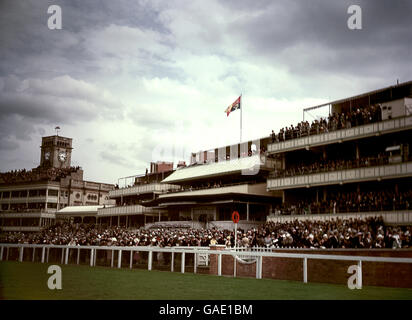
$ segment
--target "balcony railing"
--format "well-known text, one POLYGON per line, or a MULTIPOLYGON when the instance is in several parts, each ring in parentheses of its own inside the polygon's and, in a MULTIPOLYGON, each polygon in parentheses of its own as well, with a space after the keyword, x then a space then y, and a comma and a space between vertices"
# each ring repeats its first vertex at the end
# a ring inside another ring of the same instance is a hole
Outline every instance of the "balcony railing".
POLYGON ((150 214, 157 213, 160 211, 158 210, 155 211, 150 208, 145 207, 141 205, 131 205, 127 206, 117 206, 108 208, 104 208, 98 209, 98 212, 97 217, 108 216, 129 215, 145 214, 146 213, 150 214))
POLYGON ((296 220, 307 221, 327 221, 339 219, 343 220, 350 219, 365 219, 371 217, 377 217, 381 216, 386 224, 393 224, 397 225, 402 224, 412 224, 412 210, 399 210, 395 211, 381 211, 359 212, 355 212, 328 214, 318 214, 296 215, 279 215, 267 216, 267 222, 284 223, 292 222, 296 220))
POLYGON ((268 144, 268 153, 277 153, 310 147, 346 141, 388 133, 396 131, 412 129, 412 116, 406 116, 397 118, 346 129, 339 130, 326 133, 318 134, 306 137, 297 138, 280 142, 268 144))
POLYGON ((178 190, 180 189, 180 186, 179 186, 168 184, 153 183, 151 184, 146 184, 134 186, 132 187, 113 190, 109 192, 109 197, 112 198, 118 198, 122 196, 126 196, 144 194, 155 192, 164 193, 171 191, 178 190))
POLYGON ((282 178, 267 179, 267 186, 268 190, 280 190, 293 188, 317 186, 318 185, 325 185, 365 181, 412 176, 412 161, 403 163, 380 166, 354 169, 312 174, 295 176, 282 178))

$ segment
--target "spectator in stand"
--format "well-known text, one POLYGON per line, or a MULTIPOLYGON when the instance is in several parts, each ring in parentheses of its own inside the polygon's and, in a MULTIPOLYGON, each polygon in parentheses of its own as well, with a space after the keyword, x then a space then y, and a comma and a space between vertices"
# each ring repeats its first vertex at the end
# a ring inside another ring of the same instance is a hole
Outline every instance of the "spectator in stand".
POLYGON ((303 121, 298 123, 295 128, 292 124, 290 127, 281 128, 277 136, 272 129, 272 135, 271 133, 272 143, 279 142, 291 139, 298 138, 310 135, 325 133, 330 131, 334 131, 370 123, 382 121, 380 105, 374 105, 361 108, 354 108, 350 111, 345 112, 338 114, 339 113, 334 113, 328 116, 328 119, 324 118, 320 118, 320 120, 314 120, 310 125, 308 121, 303 121))

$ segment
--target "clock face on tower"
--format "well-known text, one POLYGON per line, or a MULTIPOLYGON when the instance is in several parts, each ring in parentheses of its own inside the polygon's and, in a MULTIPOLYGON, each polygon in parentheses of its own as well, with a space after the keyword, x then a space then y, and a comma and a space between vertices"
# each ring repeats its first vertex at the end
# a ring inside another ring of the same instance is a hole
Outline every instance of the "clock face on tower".
POLYGON ((59 161, 63 162, 65 161, 67 157, 67 153, 64 151, 60 151, 58 157, 59 161))
POLYGON ((44 157, 44 158, 46 161, 50 160, 50 153, 49 151, 45 152, 44 157))

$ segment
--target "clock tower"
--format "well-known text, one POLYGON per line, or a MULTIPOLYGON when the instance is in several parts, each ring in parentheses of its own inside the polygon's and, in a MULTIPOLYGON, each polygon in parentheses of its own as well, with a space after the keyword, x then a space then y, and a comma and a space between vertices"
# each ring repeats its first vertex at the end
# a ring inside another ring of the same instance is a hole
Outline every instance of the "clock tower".
POLYGON ((71 164, 72 139, 55 135, 54 136, 42 137, 41 153, 40 164, 41 167, 69 168, 70 168, 71 164))

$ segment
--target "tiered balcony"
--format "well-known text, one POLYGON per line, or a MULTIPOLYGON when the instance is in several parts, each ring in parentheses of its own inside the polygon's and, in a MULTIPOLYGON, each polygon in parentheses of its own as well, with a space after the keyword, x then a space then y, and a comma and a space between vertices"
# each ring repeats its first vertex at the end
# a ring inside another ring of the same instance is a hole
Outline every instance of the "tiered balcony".
POLYGON ((272 191, 277 190, 281 190, 295 188, 309 187, 323 185, 328 185, 355 182, 379 180, 384 179, 409 177, 412 176, 412 161, 402 163, 371 167, 352 169, 319 173, 293 176, 292 177, 276 178, 269 178, 267 181, 267 189, 272 191))
POLYGON ((412 129, 412 115, 383 121, 346 129, 339 130, 326 133, 313 135, 270 144, 268 144, 268 153, 273 154, 318 146, 369 137, 399 131, 408 130, 412 129))
POLYGON ((99 208, 98 211, 97 216, 99 217, 110 216, 118 216, 137 215, 150 214, 157 213, 160 211, 158 210, 155 211, 150 208, 145 207, 141 205, 129 205, 125 206, 118 206, 106 208, 99 208))
POLYGON ((175 185, 169 184, 151 183, 153 184, 144 184, 131 187, 113 190, 109 192, 109 197, 113 199, 114 198, 120 198, 120 197, 143 194, 152 193, 163 193, 180 189, 180 187, 175 185))

